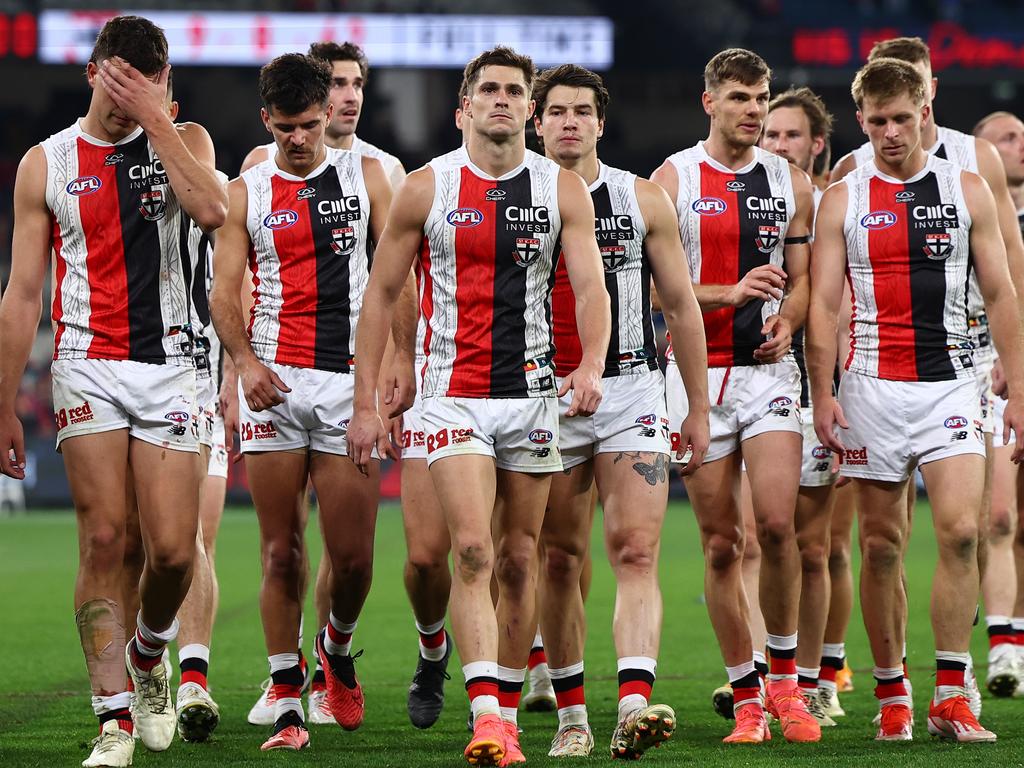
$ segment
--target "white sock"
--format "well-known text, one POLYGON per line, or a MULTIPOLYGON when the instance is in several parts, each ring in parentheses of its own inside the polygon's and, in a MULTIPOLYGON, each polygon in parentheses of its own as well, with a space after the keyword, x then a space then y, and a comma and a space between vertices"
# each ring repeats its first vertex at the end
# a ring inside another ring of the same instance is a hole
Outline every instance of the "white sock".
POLYGON ((330 629, 327 629, 324 633, 324 648, 328 654, 344 656, 349 655, 351 651, 351 638, 357 626, 357 621, 350 623, 345 623, 335 617, 333 611, 329 616, 329 621, 332 628, 339 633, 349 636, 348 641, 339 643, 332 640, 330 629))
MULTIPOLYGON (((433 648, 429 648, 423 644, 422 639, 418 642, 420 654, 424 659, 431 661, 441 661, 444 657, 447 650, 448 642, 448 638, 446 635, 440 646, 433 648)), ((440 621, 430 625, 424 625, 417 621, 415 622, 418 633, 425 635, 435 635, 444 628, 445 621, 443 617, 440 621)))

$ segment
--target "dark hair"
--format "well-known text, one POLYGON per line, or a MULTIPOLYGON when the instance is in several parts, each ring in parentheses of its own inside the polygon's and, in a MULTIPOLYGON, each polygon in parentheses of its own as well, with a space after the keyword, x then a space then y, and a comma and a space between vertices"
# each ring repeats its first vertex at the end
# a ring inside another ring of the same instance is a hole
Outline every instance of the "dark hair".
POLYGON ((324 60, 301 54, 291 53, 279 56, 261 68, 259 79, 259 92, 265 108, 270 113, 274 108, 287 115, 297 115, 316 105, 327 107, 332 78, 330 67, 324 60))
POLYGON ((168 44, 163 30, 148 19, 136 16, 124 15, 111 18, 104 24, 97 37, 89 61, 96 64, 115 56, 120 57, 144 75, 150 77, 159 73, 168 62, 168 44))
POLYGON ((774 97, 769 104, 769 114, 777 108, 801 108, 807 117, 812 138, 823 137, 827 142, 832 130, 833 116, 828 112, 823 100, 808 87, 791 88, 774 97))
POLYGON ((369 65, 364 52, 358 45, 348 42, 340 44, 330 41, 311 43, 307 55, 327 62, 330 66, 336 61, 353 61, 358 64, 364 84, 368 77, 369 65))
POLYGON ((732 80, 747 86, 752 86, 771 79, 772 73, 764 59, 754 52, 740 48, 729 48, 718 53, 708 62, 704 70, 705 90, 710 91, 715 90, 721 86, 724 82, 732 80))
POLYGON ((604 85, 601 76, 583 67, 573 64, 564 64, 557 67, 548 69, 539 74, 535 82, 533 96, 536 103, 536 116, 542 120, 547 98, 552 87, 559 86, 565 86, 575 88, 589 88, 593 93, 597 117, 603 121, 610 98, 608 91, 604 85))
POLYGON ((472 90, 483 68, 490 66, 502 66, 520 69, 523 74, 528 93, 532 92, 533 83, 536 71, 535 65, 529 56, 518 53, 509 47, 500 45, 480 54, 466 65, 464 72, 464 78, 467 88, 467 94, 472 90))
POLYGON ((923 63, 930 64, 930 48, 920 37, 899 37, 876 42, 869 53, 867 58, 869 62, 879 58, 895 58, 912 64, 923 63))
POLYGON ((864 100, 870 98, 885 102, 902 95, 908 95, 915 105, 921 106, 926 102, 928 95, 928 86, 920 72, 905 60, 883 57, 872 59, 856 73, 851 89, 851 94, 858 109, 862 109, 864 100))

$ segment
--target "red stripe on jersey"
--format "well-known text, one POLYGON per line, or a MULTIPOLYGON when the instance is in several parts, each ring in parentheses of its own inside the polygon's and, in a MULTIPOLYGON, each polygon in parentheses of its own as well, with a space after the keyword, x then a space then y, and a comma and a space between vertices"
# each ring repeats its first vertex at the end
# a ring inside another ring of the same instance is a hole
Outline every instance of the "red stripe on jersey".
POLYGON ((315 361, 314 352, 316 332, 316 311, 318 292, 315 248, 308 200, 297 200, 296 191, 303 186, 286 180, 275 174, 271 177, 272 211, 293 210, 297 215, 297 222, 291 226, 273 231, 273 238, 279 262, 282 297, 275 362, 300 367, 313 367, 315 361))
MULTIPOLYGON (((701 262, 699 282, 708 285, 733 285, 739 281, 739 250, 740 232, 739 213, 735 193, 726 190, 726 182, 735 180, 735 175, 722 173, 702 162, 700 166, 701 198, 716 198, 726 203, 724 212, 713 215, 700 215, 700 238, 701 262)), ((707 341, 708 365, 716 367, 733 365, 733 325, 735 310, 730 306, 706 312, 703 316, 707 341)))
POLYGON ((467 393, 487 392, 491 389, 492 333, 494 322, 494 294, 497 216, 495 203, 485 199, 486 190, 497 188, 496 182, 481 179, 464 166, 461 170, 459 208, 472 208, 480 211, 484 217, 479 225, 457 227, 455 237, 456 304, 458 312, 454 358, 447 396, 462 396, 467 393))
POLYGON ((56 328, 54 342, 54 359, 56 360, 65 327, 62 321, 64 315, 63 306, 62 285, 67 269, 67 264, 62 254, 63 242, 60 232, 60 227, 56 219, 51 213, 53 247, 55 252, 55 277, 54 294, 51 311, 51 318, 56 328))
MULTIPOLYGON (((878 347, 878 376, 884 379, 917 380, 914 327, 910 278, 910 259, 906 213, 901 209, 896 215, 896 222, 889 227, 868 230, 868 255, 871 265, 877 317, 878 347)), ((894 194, 905 187, 893 185, 873 175, 869 183, 870 212, 891 211, 894 194)))
MULTIPOLYGON (((433 284, 431 272, 431 253, 428 238, 424 236, 421 246, 419 268, 417 272, 417 278, 420 283, 419 288, 421 292, 421 312, 425 328, 423 350, 416 350, 425 356, 429 355, 430 342, 432 337, 432 329, 430 323, 433 312, 433 284)), ((425 374, 426 362, 420 375, 425 374)))
MULTIPOLYGON (((849 268, 847 264, 846 276, 850 291, 851 303, 851 318, 849 326, 849 334, 850 350, 844 366, 844 370, 848 370, 855 356, 856 344, 856 336, 854 332, 857 318, 856 312, 857 302, 857 296, 855 292, 853 280, 849 268)), ((840 461, 843 459, 840 454, 840 461)))
POLYGON ((260 303, 259 293, 260 280, 258 270, 258 262, 256 256, 255 249, 250 247, 248 259, 250 269, 252 277, 253 287, 252 293, 253 303, 250 309, 250 317, 247 329, 248 335, 251 341, 258 306, 260 303))
POLYGON ((111 148, 93 145, 79 137, 77 145, 80 176, 96 176, 101 182, 100 191, 79 196, 78 201, 81 223, 87 249, 86 266, 90 295, 89 326, 93 336, 86 357, 104 359, 128 359, 130 338, 128 304, 127 272, 120 220, 120 205, 115 165, 104 164, 111 148))
POLYGON ((580 365, 582 358, 582 349, 577 326, 575 308, 575 296, 571 286, 563 254, 561 253, 556 271, 555 281, 551 297, 553 334, 556 352, 554 360, 556 375, 560 377, 568 376, 580 365))

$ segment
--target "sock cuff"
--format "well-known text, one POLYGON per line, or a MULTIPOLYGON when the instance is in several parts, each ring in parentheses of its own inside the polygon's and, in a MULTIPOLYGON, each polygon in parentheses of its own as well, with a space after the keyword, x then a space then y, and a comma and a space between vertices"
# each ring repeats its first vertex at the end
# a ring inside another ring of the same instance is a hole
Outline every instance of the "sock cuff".
POLYGON ((959 652, 939 650, 937 649, 935 653, 936 661, 943 661, 952 662, 958 664, 962 664, 968 667, 971 665, 971 657, 969 652, 959 652))
POLYGON ((445 619, 443 618, 432 624, 426 625, 422 624, 417 620, 415 623, 417 630, 420 634, 429 635, 435 635, 444 629, 445 619))
POLYGON ((617 671, 620 672, 626 669, 637 669, 649 672, 652 676, 656 674, 657 660, 651 657, 639 656, 618 657, 617 664, 617 671))
POLYGON ((820 674, 820 666, 812 668, 797 666, 796 669, 798 676, 814 679, 818 678, 820 674))
POLYGON ((488 661, 477 661, 464 664, 462 668, 464 678, 467 682, 473 679, 482 678, 498 679, 498 666, 496 662, 488 661))
POLYGON ((521 683, 525 682, 526 672, 526 668, 517 669, 505 667, 500 665, 496 665, 497 673, 496 675, 498 680, 501 681, 516 683, 521 683))
POLYGON ((985 615, 986 627, 1001 626, 1011 626, 1011 620, 1008 616, 992 615, 985 615))
POLYGON ((200 659, 208 663, 210 655, 210 648, 204 645, 195 643, 180 647, 178 655, 180 662, 186 659, 193 658, 200 659))
POLYGON ((358 620, 354 621, 351 623, 345 623, 339 619, 331 612, 329 615, 329 621, 331 625, 337 632, 350 635, 354 633, 358 623, 358 620))
POLYGON ((579 662, 562 668, 548 668, 549 675, 552 680, 559 679, 563 679, 584 673, 584 661, 579 662))
POLYGON ((282 671, 299 666, 299 655, 295 652, 276 654, 268 656, 268 660, 271 673, 282 671))
POLYGON ((791 634, 783 636, 770 634, 767 635, 767 646, 771 649, 782 650, 784 651, 797 649, 798 636, 796 632, 791 634))
POLYGON ((822 656, 836 658, 845 658, 845 643, 835 643, 837 644, 824 643, 822 647, 822 656))
POLYGON ((890 668, 882 668, 877 666, 873 668, 873 676, 876 680, 883 681, 889 681, 898 679, 903 677, 904 671, 902 666, 890 668))
POLYGON ((140 609, 137 618, 137 634, 146 642, 153 645, 165 645, 175 640, 179 630, 179 622, 176 617, 168 628, 160 632, 155 631, 144 624, 142 617, 142 613, 140 609))
POLYGON ((733 666, 726 666, 725 669, 729 682, 739 680, 746 676, 755 672, 755 664, 753 660, 733 666))
POLYGON ((753 661, 756 663, 767 664, 767 657, 765 651, 756 651, 756 649, 753 653, 753 661))

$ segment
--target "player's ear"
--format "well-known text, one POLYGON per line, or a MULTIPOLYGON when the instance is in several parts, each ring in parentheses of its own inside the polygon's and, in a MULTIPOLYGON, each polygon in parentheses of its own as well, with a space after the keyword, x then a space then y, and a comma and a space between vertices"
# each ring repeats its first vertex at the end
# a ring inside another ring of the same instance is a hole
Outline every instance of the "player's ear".
POLYGON ((598 121, 597 133, 597 137, 600 139, 603 135, 605 124, 604 118, 600 118, 598 121))
POLYGON ((270 122, 270 117, 268 112, 265 107, 261 107, 260 114, 261 114, 261 118, 265 127, 268 132, 272 133, 270 122))
POLYGON ((176 121, 177 117, 179 113, 180 105, 176 100, 172 100, 169 105, 168 110, 168 114, 172 122, 176 121))
POLYGON ((702 94, 701 100, 705 113, 709 116, 714 116, 713 100, 713 96, 709 91, 705 90, 702 94))
POLYGON ((864 123, 863 115, 861 111, 857 109, 856 113, 856 117, 859 125, 863 133, 867 134, 864 123))
POLYGON ((531 98, 529 103, 528 110, 528 118, 534 115, 536 107, 536 101, 531 98))

